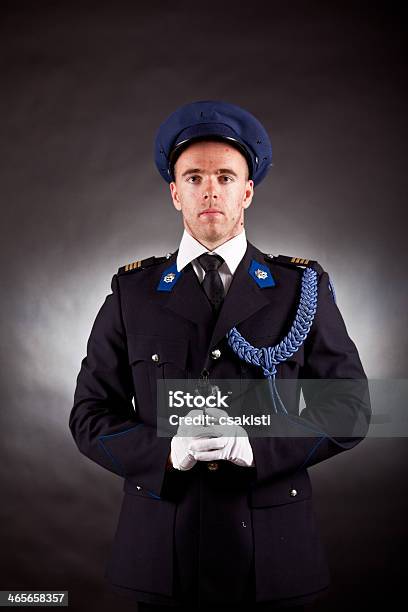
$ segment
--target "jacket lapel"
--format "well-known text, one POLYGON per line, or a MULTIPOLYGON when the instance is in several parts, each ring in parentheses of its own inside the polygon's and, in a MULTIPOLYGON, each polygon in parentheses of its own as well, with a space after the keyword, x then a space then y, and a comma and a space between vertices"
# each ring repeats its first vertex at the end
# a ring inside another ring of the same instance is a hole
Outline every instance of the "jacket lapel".
POLYGON ((226 334, 230 329, 242 321, 253 315, 261 309, 270 304, 270 301, 265 294, 263 289, 259 288, 248 272, 252 259, 263 261, 263 254, 257 249, 251 243, 247 242, 247 250, 236 271, 224 301, 217 319, 211 340, 210 346, 216 345, 226 334))
MULTIPOLYGON (((211 316, 211 306, 202 288, 190 262, 183 270, 180 277, 175 286, 169 294, 164 307, 172 312, 189 320, 196 324, 207 324, 209 316, 211 316)), ((166 267, 170 267, 176 261, 177 255, 177 251, 171 256, 166 267)))

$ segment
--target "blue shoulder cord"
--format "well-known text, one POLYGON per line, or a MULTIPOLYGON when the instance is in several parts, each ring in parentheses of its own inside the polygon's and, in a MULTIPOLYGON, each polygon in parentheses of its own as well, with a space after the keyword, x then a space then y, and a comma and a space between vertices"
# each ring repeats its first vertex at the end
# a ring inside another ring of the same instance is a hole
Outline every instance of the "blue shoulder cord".
POLYGON ((276 388, 276 366, 291 357, 298 350, 305 340, 310 330, 317 309, 318 277, 317 272, 311 268, 305 268, 302 278, 300 300, 295 318, 290 330, 284 339, 278 344, 272 347, 256 348, 243 338, 243 337, 234 326, 227 334, 228 344, 239 357, 251 364, 261 367, 264 375, 268 380, 274 408, 276 414, 288 414, 276 388))

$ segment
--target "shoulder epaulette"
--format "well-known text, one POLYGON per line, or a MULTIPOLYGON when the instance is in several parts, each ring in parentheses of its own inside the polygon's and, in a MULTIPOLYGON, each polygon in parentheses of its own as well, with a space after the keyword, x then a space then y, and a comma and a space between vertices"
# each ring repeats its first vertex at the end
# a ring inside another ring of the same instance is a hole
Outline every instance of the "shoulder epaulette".
POLYGON ((168 260, 171 255, 171 253, 165 256, 159 257, 153 256, 142 260, 138 260, 125 265, 126 266, 119 267, 118 274, 128 273, 133 271, 145 269, 146 268, 163 262, 168 260))
POLYGON ((323 274, 324 270, 316 260, 306 259, 308 258, 292 257, 283 255, 279 255, 275 256, 268 253, 265 257, 266 259, 275 263, 281 264, 289 266, 306 267, 310 267, 314 269, 319 275, 323 274))

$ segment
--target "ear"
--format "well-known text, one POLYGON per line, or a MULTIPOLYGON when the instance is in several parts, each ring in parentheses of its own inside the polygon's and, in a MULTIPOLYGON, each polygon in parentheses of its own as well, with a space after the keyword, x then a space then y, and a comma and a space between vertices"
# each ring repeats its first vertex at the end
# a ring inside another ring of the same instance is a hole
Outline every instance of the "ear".
POLYGON ((245 196, 243 200, 243 206, 245 209, 249 207, 252 201, 252 200, 254 193, 254 184, 253 180, 248 180, 246 186, 245 192, 245 196))
POLYGON ((177 209, 175 210, 181 211, 181 205, 176 185, 174 181, 169 184, 172 199, 174 207, 177 209))

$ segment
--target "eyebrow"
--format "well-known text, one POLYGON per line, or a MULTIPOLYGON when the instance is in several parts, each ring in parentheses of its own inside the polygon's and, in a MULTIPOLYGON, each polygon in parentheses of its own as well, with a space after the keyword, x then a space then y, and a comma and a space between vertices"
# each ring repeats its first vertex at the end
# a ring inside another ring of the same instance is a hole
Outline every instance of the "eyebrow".
MULTIPOLYGON (((217 170, 217 174, 230 174, 236 177, 238 176, 235 171, 229 168, 222 168, 217 170)), ((189 169, 188 169, 182 173, 182 177, 183 177, 189 174, 200 173, 204 172, 199 168, 191 168, 189 169)))

